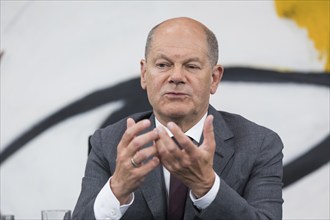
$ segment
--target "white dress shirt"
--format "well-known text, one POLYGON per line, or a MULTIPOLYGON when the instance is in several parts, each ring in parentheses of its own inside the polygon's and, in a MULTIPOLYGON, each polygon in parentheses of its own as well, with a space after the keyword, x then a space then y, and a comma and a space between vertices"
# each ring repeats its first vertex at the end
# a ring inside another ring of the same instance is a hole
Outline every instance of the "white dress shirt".
MULTIPOLYGON (((94 207, 94 214, 96 219, 104 219, 119 220, 124 214, 129 207, 134 201, 134 193, 132 193, 132 197, 131 201, 127 204, 121 205, 118 200, 113 193, 110 187, 109 181, 111 181, 111 176, 109 180, 101 190, 97 196, 95 200, 94 207)), ((200 198, 196 198, 190 190, 189 195, 195 207, 201 210, 206 208, 212 203, 216 196, 219 190, 220 186, 220 180, 219 176, 215 173, 215 181, 212 187, 209 192, 200 198)), ((185 133, 188 136, 193 139, 198 143, 202 135, 204 123, 207 116, 207 114, 205 114, 200 121, 185 133)), ((169 191, 170 175, 169 171, 164 167, 163 167, 166 190, 168 195, 169 191)), ((173 135, 170 131, 155 118, 155 123, 156 127, 163 126, 168 133, 171 138, 173 135)))

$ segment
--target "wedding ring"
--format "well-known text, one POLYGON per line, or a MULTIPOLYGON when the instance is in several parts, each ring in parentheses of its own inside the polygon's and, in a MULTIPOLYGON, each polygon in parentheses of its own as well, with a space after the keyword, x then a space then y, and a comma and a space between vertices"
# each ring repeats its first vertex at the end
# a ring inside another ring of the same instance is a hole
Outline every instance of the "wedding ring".
POLYGON ((133 156, 131 159, 131 163, 133 167, 137 168, 141 166, 141 164, 136 163, 134 159, 133 160, 133 156))

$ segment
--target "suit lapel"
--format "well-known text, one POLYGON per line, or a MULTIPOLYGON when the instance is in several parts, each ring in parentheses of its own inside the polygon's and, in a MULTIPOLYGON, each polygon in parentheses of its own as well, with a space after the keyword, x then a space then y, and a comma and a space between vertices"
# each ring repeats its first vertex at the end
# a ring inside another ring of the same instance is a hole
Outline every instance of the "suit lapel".
POLYGON ((209 110, 209 114, 212 114, 214 117, 214 129, 216 145, 214 160, 214 168, 219 177, 232 157, 234 153, 234 147, 229 144, 227 140, 228 140, 234 137, 234 136, 230 129, 227 125, 221 114, 217 111, 210 105, 209 110))
POLYGON ((164 182, 163 174, 162 170, 162 166, 158 166, 157 168, 150 173, 149 173, 144 182, 144 183, 141 188, 143 196, 144 196, 150 210, 155 219, 165 219, 166 215, 167 206, 166 203, 166 192, 164 182))
MULTIPOLYGON (((146 202, 147 202, 148 206, 152 213, 155 219, 165 219, 166 217, 167 204, 166 195, 166 190, 165 186, 163 173, 162 168, 162 166, 158 166, 146 176, 144 183, 141 187, 141 190, 146 202)), ((147 130, 146 128, 145 132, 148 132, 152 130, 155 126, 154 114, 149 119, 151 121, 151 125, 147 130)))

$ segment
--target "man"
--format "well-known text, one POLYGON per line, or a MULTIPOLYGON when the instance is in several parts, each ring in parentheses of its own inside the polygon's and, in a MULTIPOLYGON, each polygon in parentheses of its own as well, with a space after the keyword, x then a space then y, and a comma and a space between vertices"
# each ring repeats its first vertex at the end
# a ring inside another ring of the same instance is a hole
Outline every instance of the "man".
POLYGON ((209 103, 210 95, 215 93, 222 77, 223 67, 217 64, 218 58, 218 44, 215 36, 208 28, 199 22, 189 18, 175 18, 167 20, 153 28, 149 34, 146 46, 145 59, 141 61, 141 85, 147 92, 153 111, 136 114, 98 131, 91 138, 92 149, 89 156, 82 184, 82 190, 73 214, 73 219, 218 219, 282 219, 282 143, 277 134, 270 130, 255 124, 237 115, 216 111, 209 103), (171 192, 172 188, 172 181, 176 180, 182 189, 174 197, 171 192), (188 191, 180 205, 179 196, 187 187, 188 191), (180 211, 177 217, 173 217, 172 206, 180 211))

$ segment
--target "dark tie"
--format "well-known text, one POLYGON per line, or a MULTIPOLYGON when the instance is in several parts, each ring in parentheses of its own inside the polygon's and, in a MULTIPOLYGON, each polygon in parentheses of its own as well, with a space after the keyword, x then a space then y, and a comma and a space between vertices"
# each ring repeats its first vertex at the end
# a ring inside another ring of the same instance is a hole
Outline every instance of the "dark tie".
MULTIPOLYGON (((168 208, 167 213, 167 220, 182 220, 184 215, 185 205, 188 188, 179 180, 171 174, 170 177, 169 198, 168 208)), ((172 139, 178 144, 174 138, 172 139)))
POLYGON ((182 220, 184 215, 185 205, 188 188, 179 180, 171 174, 170 177, 169 201, 169 204, 167 216, 167 220, 182 220))

